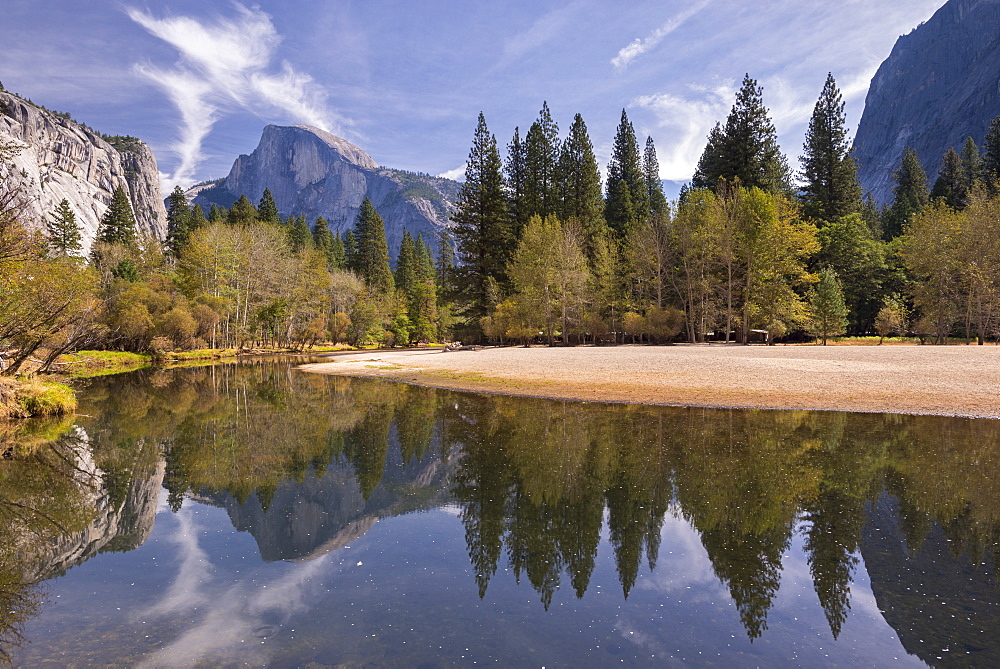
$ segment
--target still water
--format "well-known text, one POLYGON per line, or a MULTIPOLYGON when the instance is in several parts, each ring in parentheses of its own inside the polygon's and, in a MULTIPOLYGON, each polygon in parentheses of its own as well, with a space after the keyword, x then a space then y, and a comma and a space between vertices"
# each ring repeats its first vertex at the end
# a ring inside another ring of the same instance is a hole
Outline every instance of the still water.
POLYGON ((280 360, 136 373, 89 381, 75 421, 33 422, 0 431, 0 577, 0 653, 18 666, 573 666, 959 666, 1000 664, 1000 600, 994 571, 1000 531, 1000 425, 997 421, 823 412, 718 410, 579 403, 449 392, 386 382, 309 375, 280 360))

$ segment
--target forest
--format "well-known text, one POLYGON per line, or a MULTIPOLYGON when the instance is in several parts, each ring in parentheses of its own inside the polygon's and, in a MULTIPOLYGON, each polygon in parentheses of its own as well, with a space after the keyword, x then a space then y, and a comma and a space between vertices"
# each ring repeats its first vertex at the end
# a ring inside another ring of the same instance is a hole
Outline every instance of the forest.
MULTIPOLYGON (((578 113, 563 138, 546 103, 524 135, 516 128, 503 156, 481 113, 450 225, 437 240, 405 235, 394 259, 386 243, 385 222, 367 199, 349 232, 334 235, 324 218, 282 217, 268 189, 256 205, 243 195, 227 209, 213 205, 207 214, 176 188, 167 199, 167 240, 139 237, 127 193, 117 189, 86 258, 74 212, 65 200, 40 223, 26 220, 27 196, 0 176, 0 338, 3 374, 16 375, 29 362, 48 370, 63 352, 89 348, 149 352, 192 349, 281 347, 301 350, 320 342, 406 346, 453 340, 507 344, 558 344, 821 341, 842 335, 913 336, 924 342, 996 340, 1000 323, 1000 118, 987 129, 984 151, 971 139, 945 154, 932 187, 917 155, 908 148, 895 172, 894 202, 882 209, 863 194, 851 152, 843 99, 832 75, 826 79, 809 124, 796 172, 780 149, 760 86, 747 74, 728 117, 713 127, 692 179, 673 203, 664 197, 653 138, 641 145, 624 109, 603 180, 585 122, 578 113)), ((0 172, 11 170, 16 146, 0 145, 0 172)))

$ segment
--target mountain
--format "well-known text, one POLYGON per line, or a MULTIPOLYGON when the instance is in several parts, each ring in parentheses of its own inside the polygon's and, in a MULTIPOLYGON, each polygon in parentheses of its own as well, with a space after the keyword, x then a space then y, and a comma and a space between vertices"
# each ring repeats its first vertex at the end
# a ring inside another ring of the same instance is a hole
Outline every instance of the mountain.
POLYGON ((155 159, 148 146, 133 137, 106 137, 63 114, 53 112, 0 89, 0 143, 13 143, 22 148, 14 159, 13 176, 30 197, 28 224, 43 225, 43 216, 51 213, 62 199, 67 199, 81 227, 85 250, 89 250, 101 219, 110 204, 114 190, 121 186, 130 197, 139 232, 165 238, 166 214, 159 185, 159 175, 155 159))
POLYGON ((898 167, 905 147, 910 146, 916 151, 932 183, 937 175, 942 155, 953 145, 959 152, 967 136, 971 136, 981 148, 984 135, 991 120, 1000 114, 1000 87, 997 83, 997 74, 1000 70, 1000 0, 950 0, 926 22, 898 40, 872 80, 854 143, 854 155, 859 164, 859 177, 863 186, 880 204, 892 201, 892 173, 898 167))
POLYGON ((245 195, 255 204, 259 202, 265 188, 270 190, 282 216, 304 215, 311 225, 318 216, 326 219, 333 231, 347 231, 352 227, 363 199, 367 196, 385 221, 387 240, 391 249, 397 249, 405 227, 414 237, 420 233, 428 243, 436 244, 439 231, 447 225, 460 185, 453 180, 379 167, 366 152, 342 138, 307 125, 285 126, 267 125, 258 146, 250 155, 239 155, 226 179, 196 186, 187 192, 189 201, 201 205, 207 213, 212 203, 229 208, 240 195, 245 195))

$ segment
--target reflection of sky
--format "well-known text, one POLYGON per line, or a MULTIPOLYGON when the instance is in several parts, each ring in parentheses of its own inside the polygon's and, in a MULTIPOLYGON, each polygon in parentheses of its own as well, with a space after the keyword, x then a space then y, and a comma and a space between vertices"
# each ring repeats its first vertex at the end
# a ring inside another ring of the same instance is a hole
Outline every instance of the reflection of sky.
POLYGON ((629 599, 624 600, 605 526, 596 564, 584 599, 577 599, 565 573, 547 612, 524 574, 517 585, 504 555, 483 599, 478 598, 461 524, 451 507, 384 520, 349 546, 312 561, 263 563, 250 536, 234 531, 224 510, 187 501, 176 515, 161 503, 151 539, 131 554, 101 555, 50 584, 60 606, 47 609, 27 631, 34 642, 21 663, 27 666, 57 657, 144 666, 304 664, 310 662, 408 666, 422 663, 601 666, 613 664, 656 666, 726 662, 737 665, 920 664, 901 649, 895 633, 879 615, 862 563, 855 572, 850 614, 838 640, 834 641, 812 585, 801 532, 796 533, 784 559, 781 584, 762 637, 750 644, 726 587, 715 576, 697 534, 679 515, 667 513, 656 571, 643 565, 629 599), (72 628, 91 607, 96 612, 84 628, 72 628), (155 570, 125 565, 160 564, 155 570))

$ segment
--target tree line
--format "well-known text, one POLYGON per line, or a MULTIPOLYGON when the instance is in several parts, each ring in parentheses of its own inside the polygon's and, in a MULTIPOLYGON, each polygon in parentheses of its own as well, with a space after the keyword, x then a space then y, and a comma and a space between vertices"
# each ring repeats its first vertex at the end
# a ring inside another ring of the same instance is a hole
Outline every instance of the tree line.
POLYGON ((560 340, 564 343, 612 341, 768 341, 804 333, 825 340, 835 335, 910 335, 941 342, 958 333, 983 339, 997 336, 997 253, 989 211, 996 206, 1000 173, 1000 118, 988 129, 984 154, 969 137, 960 152, 950 149, 942 159, 940 174, 931 189, 917 155, 908 147, 896 172, 893 203, 883 209, 863 194, 850 146, 842 96, 832 75, 828 75, 810 120, 797 174, 788 166, 757 82, 747 74, 727 118, 712 128, 692 179, 672 204, 663 196, 653 140, 647 137, 643 150, 624 109, 603 184, 583 119, 577 115, 563 140, 546 104, 523 138, 516 127, 504 157, 480 113, 452 228, 459 254, 444 292, 454 300, 457 336, 504 341, 560 340))

